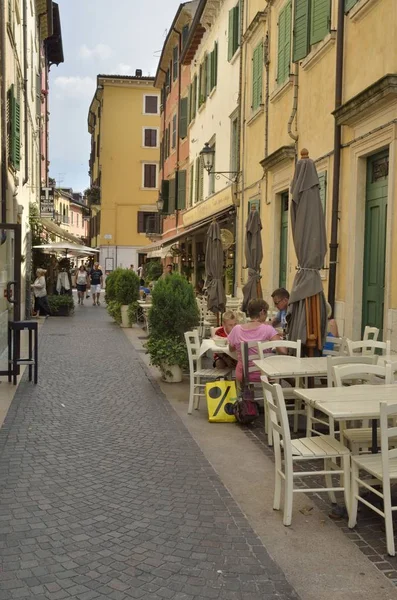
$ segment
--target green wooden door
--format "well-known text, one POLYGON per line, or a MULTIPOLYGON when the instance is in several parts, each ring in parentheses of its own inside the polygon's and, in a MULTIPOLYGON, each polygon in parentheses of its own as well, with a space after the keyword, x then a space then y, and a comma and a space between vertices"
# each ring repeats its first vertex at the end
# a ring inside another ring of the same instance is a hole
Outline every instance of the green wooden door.
POLYGON ((281 193, 281 213, 280 236, 280 251, 279 274, 279 287, 286 287, 287 275, 287 257, 288 235, 288 213, 289 203, 288 192, 281 193))
POLYGON ((367 162, 367 175, 365 221, 364 259, 363 282, 363 298, 362 331, 367 325, 378 327, 381 335, 383 328, 384 302, 385 272, 386 233, 389 153, 386 151, 369 158, 367 162))

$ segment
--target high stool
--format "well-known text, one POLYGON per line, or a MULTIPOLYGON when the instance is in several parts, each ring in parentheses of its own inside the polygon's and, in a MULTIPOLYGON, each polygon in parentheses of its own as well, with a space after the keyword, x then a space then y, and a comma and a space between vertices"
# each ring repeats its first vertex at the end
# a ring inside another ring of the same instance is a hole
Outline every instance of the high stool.
POLYGON ((28 365, 29 369, 29 381, 32 381, 33 368, 34 370, 34 384, 38 383, 38 325, 37 321, 9 321, 8 326, 8 380, 10 383, 13 378, 13 384, 17 385, 17 377, 20 371, 19 367, 23 365, 28 365), (21 341, 21 331, 28 330, 28 357, 23 359, 20 355, 21 349, 20 339, 21 341))

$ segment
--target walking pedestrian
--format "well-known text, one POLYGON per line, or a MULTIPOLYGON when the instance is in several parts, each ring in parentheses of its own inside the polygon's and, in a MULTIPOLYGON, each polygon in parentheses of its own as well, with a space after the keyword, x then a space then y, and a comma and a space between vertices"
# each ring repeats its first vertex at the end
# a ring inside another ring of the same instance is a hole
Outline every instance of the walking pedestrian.
POLYGON ((35 298, 34 309, 34 316, 47 316, 51 314, 51 312, 48 301, 45 276, 46 270, 39 268, 36 271, 36 279, 32 285, 33 293, 35 298))
POLYGON ((76 274, 76 284, 78 296, 78 304, 83 305, 84 303, 84 298, 87 290, 87 286, 89 283, 89 277, 84 265, 82 264, 79 268, 76 274))
POLYGON ((95 262, 90 275, 91 288, 91 292, 93 299, 93 306, 100 306, 100 300, 99 302, 100 297, 101 287, 103 284, 103 273, 99 266, 99 262, 95 262))

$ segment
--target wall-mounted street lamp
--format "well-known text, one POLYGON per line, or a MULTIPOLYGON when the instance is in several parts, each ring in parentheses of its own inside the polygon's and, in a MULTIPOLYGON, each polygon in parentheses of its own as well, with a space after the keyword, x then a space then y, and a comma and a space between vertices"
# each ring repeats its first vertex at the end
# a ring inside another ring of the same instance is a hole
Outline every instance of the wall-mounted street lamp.
POLYGON ((160 192, 158 198, 156 201, 156 206, 159 213, 163 213, 162 212, 164 208, 164 200, 160 192))
POLYGON ((218 180, 221 175, 227 179, 232 182, 238 182, 239 177, 241 173, 240 171, 213 171, 214 166, 215 150, 207 143, 205 143, 204 147, 199 154, 200 157, 203 163, 204 168, 206 169, 209 175, 213 174, 218 180))

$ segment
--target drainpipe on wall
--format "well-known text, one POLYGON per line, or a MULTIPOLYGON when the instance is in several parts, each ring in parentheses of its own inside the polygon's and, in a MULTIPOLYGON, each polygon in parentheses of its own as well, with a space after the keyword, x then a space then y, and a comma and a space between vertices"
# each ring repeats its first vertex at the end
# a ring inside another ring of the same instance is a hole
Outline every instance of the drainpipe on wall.
MULTIPOLYGON (((22 183, 23 187, 29 181, 29 166, 28 162, 29 158, 28 111, 28 59, 27 55, 28 51, 27 44, 27 0, 23 0, 23 59, 24 63, 23 67, 24 77, 24 145, 24 178, 22 183)), ((31 56, 31 60, 33 61, 33 56, 31 56)))
MULTIPOLYGON (((233 275, 232 288, 234 296, 237 296, 237 278, 238 256, 239 246, 238 241, 238 218, 243 222, 244 198, 244 157, 241 155, 245 148, 245 139, 241 140, 242 124, 242 116, 245 117, 245 91, 244 94, 244 103, 242 103, 243 86, 246 84, 243 81, 243 65, 242 48, 241 48, 239 72, 238 120, 239 128, 237 153, 238 157, 238 169, 241 173, 241 199, 239 208, 236 206, 234 221, 234 229, 233 233, 235 242, 234 254, 233 275)), ((244 18, 240 18, 240 44, 242 47, 243 41, 244 25, 247 15, 244 16, 244 11, 246 4, 245 0, 240 0, 240 15, 244 18)), ((237 188, 236 190, 236 197, 237 195, 237 188)))
MULTIPOLYGON (((176 204, 178 199, 179 177, 179 170, 180 148, 180 114, 181 92, 181 82, 182 66, 180 58, 182 50, 182 36, 180 31, 173 27, 173 31, 178 35, 178 79, 177 116, 177 130, 176 153, 176 161, 175 184, 175 196, 176 204)), ((179 211, 177 208, 175 211, 176 218, 175 219, 175 225, 176 231, 178 227, 179 215, 179 211)))
POLYGON ((297 63, 294 63, 294 72, 292 76, 294 81, 293 107, 288 123, 288 134, 295 142, 295 147, 298 140, 298 136, 292 132, 292 126, 296 116, 298 107, 299 72, 299 67, 297 63))
MULTIPOLYGON (((163 97, 164 101, 163 106, 163 126, 162 137, 161 139, 163 143, 165 138, 166 125, 166 121, 167 109, 166 110, 167 102, 167 97, 165 91, 165 85, 163 85, 163 97)), ((160 182, 160 194, 162 190, 162 180, 164 180, 164 167, 165 163, 164 150, 164 144, 163 144, 162 157, 162 171, 162 179, 160 182)), ((162 233, 162 222, 164 218, 160 212, 160 217, 161 231, 162 233)), ((164 74, 166 77, 166 71, 160 67, 159 68, 164 74)))
POLYGON ((0 111, 1 127, 0 159, 1 167, 1 222, 6 224, 7 192, 8 185, 7 180, 7 123, 6 108, 7 104, 6 79, 6 33, 5 10, 5 0, 0 0, 0 68, 1 90, 1 97, 0 101, 1 107, 0 111))
MULTIPOLYGON (((332 210, 331 233, 331 240, 329 245, 330 251, 328 300, 334 312, 336 285, 336 276, 338 241, 339 194, 341 166, 341 126, 338 125, 335 117, 334 134, 334 154, 333 177, 332 210)), ((335 76, 335 111, 342 105, 343 83, 344 40, 344 25, 345 21, 344 8, 344 2, 339 0, 337 23, 336 73, 335 76)))

